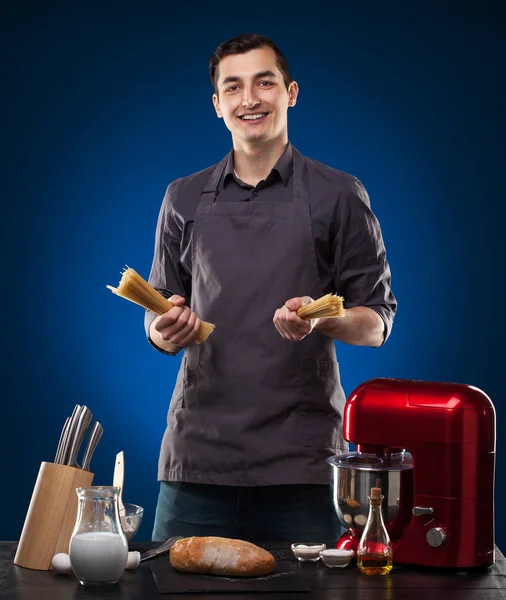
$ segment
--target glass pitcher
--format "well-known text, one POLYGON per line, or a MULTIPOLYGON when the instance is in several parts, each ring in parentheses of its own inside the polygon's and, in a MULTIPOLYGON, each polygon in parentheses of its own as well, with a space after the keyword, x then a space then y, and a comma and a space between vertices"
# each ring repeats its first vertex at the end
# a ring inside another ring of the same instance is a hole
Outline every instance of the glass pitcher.
POLYGON ((79 504, 76 524, 70 542, 69 556, 72 567, 77 578, 82 585, 105 585, 118 583, 125 569, 128 556, 128 544, 122 528, 119 514, 118 499, 120 488, 116 487, 104 487, 94 486, 85 488, 77 488, 79 504))

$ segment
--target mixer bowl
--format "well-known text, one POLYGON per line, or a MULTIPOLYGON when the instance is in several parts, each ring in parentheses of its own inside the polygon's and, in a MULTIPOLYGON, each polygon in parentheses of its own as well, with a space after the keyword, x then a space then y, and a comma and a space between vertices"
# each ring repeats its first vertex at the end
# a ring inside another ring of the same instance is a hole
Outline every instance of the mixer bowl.
POLYGON ((125 511, 125 519, 126 525, 124 528, 124 532, 128 542, 133 538, 137 531, 140 525, 143 515, 144 509, 139 506, 134 504, 124 503, 125 511))
POLYGON ((397 453, 382 457, 366 453, 354 452, 333 456, 326 460, 333 466, 333 502, 338 517, 343 526, 351 532, 360 536, 366 523, 369 512, 369 498, 372 487, 380 487, 383 495, 382 506, 383 519, 389 531, 395 522, 398 515, 404 478, 412 476, 412 458, 410 453, 406 452, 397 453))

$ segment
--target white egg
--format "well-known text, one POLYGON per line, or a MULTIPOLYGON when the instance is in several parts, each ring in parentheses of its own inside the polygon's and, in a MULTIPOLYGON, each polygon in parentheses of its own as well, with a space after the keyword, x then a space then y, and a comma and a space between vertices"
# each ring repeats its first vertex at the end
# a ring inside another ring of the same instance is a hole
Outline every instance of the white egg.
POLYGON ((128 554, 126 569, 131 570, 135 569, 138 566, 140 562, 140 553, 137 551, 130 551, 128 554))
POLYGON ((65 553, 58 553, 53 557, 52 562, 52 566, 55 572, 59 574, 69 574, 73 572, 71 564, 69 555, 65 553))

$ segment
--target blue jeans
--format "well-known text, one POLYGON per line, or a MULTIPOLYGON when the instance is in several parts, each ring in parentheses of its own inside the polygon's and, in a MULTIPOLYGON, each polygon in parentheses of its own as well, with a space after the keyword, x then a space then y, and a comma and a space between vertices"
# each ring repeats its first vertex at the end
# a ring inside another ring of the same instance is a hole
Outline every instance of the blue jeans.
POLYGON ((343 532, 332 503, 331 488, 327 485, 289 485, 246 487, 223 486, 161 481, 152 539, 161 542, 172 536, 216 536, 257 541, 289 541, 293 542, 337 540, 343 532))

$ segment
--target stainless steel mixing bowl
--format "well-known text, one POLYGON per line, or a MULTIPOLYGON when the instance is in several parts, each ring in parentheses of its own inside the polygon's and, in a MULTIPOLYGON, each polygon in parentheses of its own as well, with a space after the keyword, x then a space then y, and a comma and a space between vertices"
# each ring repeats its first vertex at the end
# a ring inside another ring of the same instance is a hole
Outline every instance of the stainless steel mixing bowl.
POLYGON ((143 515, 144 509, 137 505, 128 503, 124 503, 125 511, 125 517, 126 525, 124 528, 124 532, 128 542, 133 538, 137 531, 140 525, 143 515))
MULTIPOLYGON (((367 520, 369 509, 369 498, 372 487, 380 487, 383 495, 382 506, 383 518, 388 530, 397 517, 402 491, 402 483, 406 478, 412 476, 412 458, 410 453, 404 452, 381 457, 371 454, 354 452, 333 456, 326 460, 333 466, 333 500, 336 513, 345 528, 357 535, 361 535, 367 520)), ((408 484, 405 488, 410 489, 408 484)))

